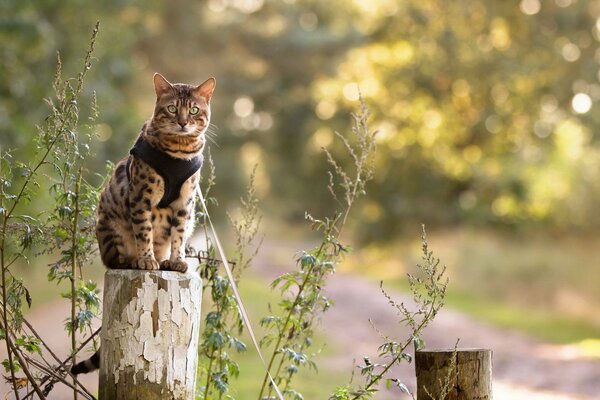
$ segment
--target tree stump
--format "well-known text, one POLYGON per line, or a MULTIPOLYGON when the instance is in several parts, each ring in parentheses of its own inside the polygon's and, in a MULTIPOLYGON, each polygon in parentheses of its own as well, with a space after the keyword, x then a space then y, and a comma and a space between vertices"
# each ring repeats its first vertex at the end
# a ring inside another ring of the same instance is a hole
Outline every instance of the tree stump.
POLYGON ((449 350, 421 350, 416 352, 415 363, 417 382, 417 400, 485 400, 492 399, 492 351, 488 349, 451 349, 449 350))
POLYGON ((194 398, 195 392, 202 283, 196 272, 183 273, 168 271, 108 270, 105 275, 105 283, 101 337, 101 353, 99 383, 99 400, 165 400, 190 400, 194 398))

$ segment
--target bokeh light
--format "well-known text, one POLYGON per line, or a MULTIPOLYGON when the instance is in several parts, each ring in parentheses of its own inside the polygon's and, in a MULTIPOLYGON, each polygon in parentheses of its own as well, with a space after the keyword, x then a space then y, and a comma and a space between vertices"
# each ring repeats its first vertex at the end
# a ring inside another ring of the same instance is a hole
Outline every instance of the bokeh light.
POLYGON ((577 114, 584 114, 591 110, 592 105, 592 101, 589 95, 582 93, 577 93, 573 98, 571 102, 572 107, 577 114))

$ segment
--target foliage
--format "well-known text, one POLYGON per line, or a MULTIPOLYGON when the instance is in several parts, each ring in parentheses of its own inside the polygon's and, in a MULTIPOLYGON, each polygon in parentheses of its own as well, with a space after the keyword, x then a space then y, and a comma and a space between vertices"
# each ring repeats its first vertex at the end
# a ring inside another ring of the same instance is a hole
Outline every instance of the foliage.
MULTIPOLYGON (((342 140, 348 155, 354 162, 353 168, 349 170, 343 169, 330 152, 324 150, 332 170, 329 174, 329 191, 342 209, 333 216, 317 219, 306 213, 306 219, 310 222, 313 229, 321 234, 321 242, 311 250, 299 252, 296 260, 297 270, 281 275, 273 281, 272 288, 280 288, 283 298, 279 305, 280 313, 267 316, 261 320, 261 325, 269 330, 260 343, 273 347, 267 368, 272 375, 276 384, 282 388, 283 394, 295 399, 303 397, 291 387, 291 383, 299 368, 307 366, 316 369, 316 365, 307 352, 312 343, 313 330, 319 314, 328 310, 333 303, 321 292, 328 277, 334 273, 337 264, 350 249, 338 240, 356 199, 365 194, 365 185, 373 176, 372 164, 375 148, 375 133, 370 131, 367 124, 369 114, 365 104, 362 100, 359 114, 353 115, 354 121, 352 143, 341 134, 336 135, 342 140), (342 195, 343 201, 339 200, 342 195)), ((267 385, 269 375, 265 374, 258 399, 271 399, 273 388, 271 384, 267 385)))
MULTIPOLYGON (((86 75, 91 66, 98 28, 96 23, 80 73, 73 79, 62 79, 62 64, 59 56, 53 88, 56 96, 46 101, 51 112, 39 126, 34 157, 25 162, 12 157, 15 152, 4 150, 0 155, 1 168, 0 199, 0 248, 2 303, 2 338, 6 343, 8 358, 2 363, 10 374, 15 396, 19 398, 18 390, 20 381, 15 374, 20 369, 26 377, 24 381, 34 389, 25 398, 32 396, 34 392, 41 398, 47 396, 56 382, 60 381, 89 397, 89 393, 74 379, 72 384, 65 380, 65 361, 59 360, 24 317, 22 311, 24 302, 31 307, 32 298, 23 281, 15 277, 11 268, 28 259, 28 254, 58 254, 60 258, 51 264, 48 280, 59 283, 64 279, 70 281, 70 291, 63 295, 71 301, 71 316, 65 326, 71 338, 73 363, 78 351, 76 333, 89 329, 99 305, 98 290, 94 282, 84 282, 83 267, 91 258, 96 243, 93 237, 94 213, 98 190, 87 182, 85 164, 90 155, 91 130, 80 122, 81 107, 79 103, 86 75), (55 202, 52 207, 32 215, 26 214, 28 204, 47 186, 55 202)), ((92 95, 90 123, 97 114, 95 100, 92 95)))
MULTIPOLYGON (((210 307, 205 316, 199 351, 202 356, 199 368, 198 379, 201 384, 199 395, 200 399, 234 398, 229 392, 230 380, 239 376, 240 371, 232 350, 238 353, 246 351, 246 345, 240 337, 243 331, 244 325, 229 279, 222 269, 222 262, 216 258, 216 251, 210 240, 206 216, 199 210, 198 219, 206 239, 206 250, 198 251, 190 248, 189 256, 194 257, 199 261, 200 274, 204 281, 204 292, 210 292, 210 307)), ((259 238, 260 225, 262 218, 259 213, 254 184, 256 171, 256 166, 251 175, 245 196, 240 199, 241 207, 239 217, 229 216, 235 237, 235 251, 233 260, 229 262, 234 268, 237 284, 244 270, 249 267, 262 242, 259 238)), ((215 182, 215 173, 209 151, 207 170, 209 174, 205 181, 204 195, 205 199, 215 182)), ((209 198, 213 204, 217 202, 213 199, 209 198)))
MULTIPOLYGON (((104 63, 90 78, 99 95, 103 115, 97 122, 102 142, 96 146, 101 159, 121 157, 121 149, 132 142, 151 99, 150 73, 158 70, 178 81, 196 81, 216 73, 220 92, 213 106, 219 129, 221 184, 215 196, 227 205, 243 191, 243 172, 258 161, 269 166, 257 179, 258 196, 276 200, 267 205, 289 219, 300 220, 304 208, 326 213, 327 188, 312 185, 329 167, 313 157, 323 145, 332 144, 335 130, 346 129, 346 112, 358 95, 355 83, 359 83, 379 125, 380 145, 375 164, 386 166, 370 188, 371 199, 360 206, 363 240, 387 240, 413 222, 427 219, 436 225, 466 221, 515 225, 595 228, 599 222, 594 208, 600 195, 598 172, 598 116, 594 111, 599 94, 596 57, 600 1, 539 2, 541 7, 527 10, 528 1, 498 3, 491 0, 474 3, 472 12, 464 13, 464 3, 427 0, 328 1, 301 0, 273 2, 212 0, 204 3, 114 0, 81 8, 78 1, 8 1, 0 5, 2 14, 11 17, 2 25, 0 73, 6 78, 0 84, 0 137, 3 145, 27 146, 33 135, 27 124, 44 115, 35 100, 48 95, 43 82, 57 48, 71 61, 81 45, 91 18, 102 18, 110 28, 97 51, 104 63)), ((333 145, 332 152, 343 151, 343 144, 333 145)))
MULTIPOLYGON (((102 4, 95 2, 87 3, 84 8, 79 0, 67 0, 58 2, 50 0, 35 0, 30 1, 8 0, 0 2, 0 13, 3 17, 0 26, 0 47, 2 51, 0 62, 0 139, 1 147, 19 148, 24 156, 30 157, 34 156, 36 131, 30 127, 45 118, 48 109, 40 100, 54 96, 53 88, 46 83, 52 80, 58 51, 63 59, 62 71, 65 76, 76 76, 81 62, 81 50, 87 46, 89 37, 88 32, 97 20, 102 20, 104 28, 101 39, 96 42, 94 56, 103 61, 86 73, 86 83, 80 94, 80 105, 87 104, 92 101, 93 94, 92 87, 98 94, 98 108, 102 110, 102 115, 93 122, 100 139, 89 144, 98 157, 90 157, 87 162, 91 170, 98 171, 104 167, 104 160, 116 157, 125 142, 106 139, 112 134, 111 126, 117 132, 136 132, 140 126, 138 119, 130 117, 130 112, 124 112, 134 100, 134 92, 130 90, 135 71, 136 59, 128 56, 137 38, 146 28, 142 22, 126 18, 125 11, 132 2, 128 0, 111 0, 102 4)), ((47 193, 41 192, 32 204, 42 207, 48 199, 47 193)), ((80 107, 81 121, 93 115, 94 110, 87 107, 80 107)), ((99 185, 100 179, 92 177, 94 183, 99 185)), ((133 136, 127 139, 133 141, 133 136)))
POLYGON ((322 79, 315 84, 318 102, 342 108, 356 95, 347 82, 358 81, 365 96, 374 100, 373 113, 380 124, 381 136, 377 164, 386 166, 371 192, 373 201, 364 211, 376 228, 368 232, 373 239, 386 239, 399 229, 386 221, 421 219, 435 220, 445 224, 461 221, 515 225, 543 225, 558 228, 582 227, 593 228, 599 226, 594 209, 598 199, 597 176, 589 171, 598 171, 598 116, 594 111, 598 99, 597 58, 599 2, 555 1, 475 2, 466 14, 463 2, 421 1, 356 2, 362 12, 360 20, 371 39, 348 52, 335 77, 322 79))
POLYGON ((429 323, 434 319, 444 303, 448 281, 445 275, 446 267, 440 267, 440 260, 435 258, 429 247, 424 226, 423 225, 422 242, 422 263, 417 265, 420 274, 408 274, 407 277, 414 304, 408 306, 403 303, 396 302, 383 288, 383 281, 381 285, 381 290, 391 306, 397 309, 400 318, 399 322, 410 328, 410 332, 405 339, 392 339, 386 336, 378 349, 377 358, 384 361, 380 362, 374 362, 368 357, 363 357, 363 363, 357 367, 365 381, 362 385, 352 386, 352 382, 346 386, 338 387, 330 397, 330 400, 348 400, 371 399, 377 392, 379 383, 385 380, 386 387, 395 386, 405 393, 412 395, 405 384, 399 378, 389 377, 391 367, 404 362, 412 363, 413 355, 408 352, 409 346, 413 345, 415 351, 423 346, 423 342, 420 336, 429 323))

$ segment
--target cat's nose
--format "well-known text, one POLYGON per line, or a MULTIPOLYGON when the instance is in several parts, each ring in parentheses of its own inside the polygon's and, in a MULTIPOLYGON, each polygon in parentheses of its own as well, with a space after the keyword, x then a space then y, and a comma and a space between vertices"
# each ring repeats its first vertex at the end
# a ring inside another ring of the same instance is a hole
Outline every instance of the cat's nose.
POLYGON ((187 126, 187 121, 185 120, 178 120, 178 124, 182 127, 180 128, 185 128, 186 124, 187 126))

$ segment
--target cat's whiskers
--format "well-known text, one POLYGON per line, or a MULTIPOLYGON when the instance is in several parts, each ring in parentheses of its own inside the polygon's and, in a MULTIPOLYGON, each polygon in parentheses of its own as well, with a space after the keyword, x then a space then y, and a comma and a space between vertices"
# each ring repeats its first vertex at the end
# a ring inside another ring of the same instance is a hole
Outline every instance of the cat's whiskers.
POLYGON ((213 132, 207 131, 204 133, 207 137, 216 138, 217 136, 217 134, 213 132))
POLYGON ((211 137, 207 135, 205 135, 208 141, 209 141, 213 144, 218 148, 220 149, 220 147, 216 141, 217 140, 215 140, 211 137))
POLYGON ((212 134, 214 134, 216 137, 217 133, 218 127, 215 125, 211 123, 210 123, 206 130, 212 134))

